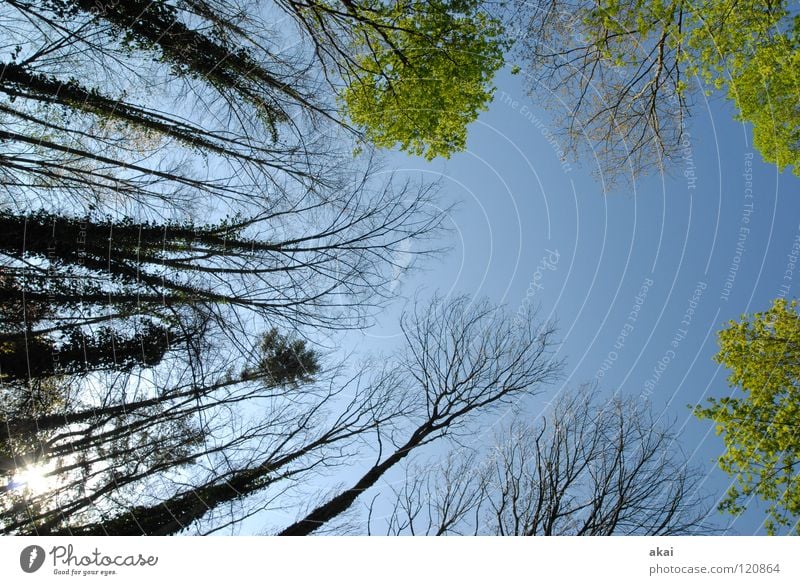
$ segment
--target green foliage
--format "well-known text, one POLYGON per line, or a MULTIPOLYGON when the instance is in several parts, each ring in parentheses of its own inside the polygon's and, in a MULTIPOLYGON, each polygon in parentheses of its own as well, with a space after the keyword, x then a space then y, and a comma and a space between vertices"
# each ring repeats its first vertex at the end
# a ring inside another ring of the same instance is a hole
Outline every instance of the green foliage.
POLYGON ((498 22, 480 12, 480 3, 474 0, 408 0, 387 4, 374 0, 369 0, 356 8, 360 17, 369 18, 374 25, 361 28, 355 40, 356 62, 362 71, 350 79, 340 96, 343 109, 352 122, 364 130, 366 139, 381 147, 394 147, 429 160, 439 156, 445 157, 466 147, 466 128, 490 103, 494 90, 491 84, 494 73, 502 66, 505 43, 501 38, 502 30, 498 22))
MULTIPOLYGON (((800 18, 790 18, 785 1, 753 0, 693 0, 689 2, 682 0, 628 1, 602 0, 592 9, 587 8, 583 21, 585 31, 608 63, 616 67, 640 67, 643 53, 648 60, 663 58, 663 53, 655 54, 648 49, 663 36, 675 54, 679 64, 689 76, 696 75, 704 84, 726 92, 738 109, 737 119, 753 124, 754 145, 766 161, 775 164, 781 171, 791 164, 794 174, 800 175, 800 29, 800 18), (628 39, 629 31, 636 31, 636 50, 632 50, 628 39)), ((684 78, 678 84, 678 93, 687 90, 687 82, 684 78)))
POLYGON ((718 334, 720 349, 715 360, 730 369, 729 384, 741 390, 730 397, 710 400, 708 406, 693 409, 697 418, 715 421, 717 433, 723 436, 726 450, 719 460, 720 468, 732 475, 735 481, 719 508, 733 514, 739 514, 753 495, 769 502, 768 532, 774 535, 780 527, 794 525, 800 517, 800 405, 800 316, 797 311, 797 301, 788 302, 778 298, 768 311, 742 317, 740 322, 733 321, 718 334))
POLYGON ((796 30, 794 37, 776 36, 770 44, 760 48, 749 63, 745 64, 732 80, 730 92, 739 110, 739 119, 753 123, 753 141, 756 148, 767 162, 774 163, 782 172, 788 165, 792 166, 794 174, 800 175, 800 106, 798 96, 800 89, 800 46, 796 30))
POLYGON ((751 0, 743 3, 732 0, 725 0, 698 4, 691 15, 697 25, 692 31, 687 45, 695 51, 686 55, 693 60, 697 73, 708 83, 719 89, 725 89, 739 110, 738 119, 753 124, 754 144, 766 161, 775 164, 781 170, 792 164, 794 173, 800 175, 800 79, 800 46, 798 42, 800 20, 789 18, 785 2, 751 0))

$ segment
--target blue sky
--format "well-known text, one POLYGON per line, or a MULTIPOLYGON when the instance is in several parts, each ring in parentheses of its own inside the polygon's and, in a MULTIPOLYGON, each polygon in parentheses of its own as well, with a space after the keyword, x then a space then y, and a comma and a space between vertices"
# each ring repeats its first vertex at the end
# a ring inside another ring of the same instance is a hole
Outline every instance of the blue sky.
MULTIPOLYGON (((409 297, 422 291, 485 296, 515 311, 524 303, 538 304, 542 318, 557 318, 561 343, 559 353, 568 360, 563 387, 597 380, 601 392, 639 397, 679 429, 682 447, 708 473, 703 488, 721 497, 730 480, 713 465, 723 446, 709 424, 693 419, 687 405, 728 393, 725 370, 711 360, 717 349, 715 333, 729 320, 767 307, 779 293, 792 299, 800 285, 800 271, 787 273, 793 244, 800 233, 800 180, 789 172, 780 174, 752 149, 750 129, 734 120, 734 109, 722 96, 699 97, 687 126, 686 156, 675 161, 664 177, 656 173, 615 189, 606 189, 591 158, 560 160, 547 111, 525 94, 522 78, 505 72, 498 77, 495 101, 470 129, 467 151, 432 163, 397 155, 390 155, 387 166, 408 174, 442 178, 444 199, 458 203, 450 218, 452 250, 403 283, 400 290, 409 297)), ((387 311, 378 325, 365 333, 357 345, 366 350, 390 348, 397 339, 396 311, 387 311)), ((763 534, 764 510, 754 501, 747 513, 736 519, 714 513, 714 520, 735 534, 763 534)), ((562 386, 558 385, 529 407, 534 415, 562 386)))

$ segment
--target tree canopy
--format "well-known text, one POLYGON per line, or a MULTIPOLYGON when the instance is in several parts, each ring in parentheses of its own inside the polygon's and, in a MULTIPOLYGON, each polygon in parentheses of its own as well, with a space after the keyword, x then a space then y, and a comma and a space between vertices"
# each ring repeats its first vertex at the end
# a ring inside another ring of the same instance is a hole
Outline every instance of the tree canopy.
POLYGON ((494 89, 491 84, 494 73, 503 65, 503 51, 506 46, 499 23, 482 13, 477 0, 438 0, 430 1, 408 0, 386 4, 378 0, 372 0, 361 5, 354 5, 354 18, 369 17, 376 25, 352 36, 358 69, 349 77, 341 97, 345 112, 353 122, 364 129, 367 140, 383 147, 399 146, 401 150, 430 159, 439 156, 449 157, 451 153, 466 149, 467 127, 489 105, 494 89))
MULTIPOLYGON (((53 532, 93 525, 103 534, 149 521, 148 533, 176 532, 204 518, 214 523, 214 502, 231 502, 262 491, 274 473, 282 480, 278 495, 300 475, 342 460, 358 437, 371 431, 392 403, 377 369, 371 386, 331 365, 323 371, 317 340, 322 331, 357 327, 388 299, 395 279, 414 263, 409 258, 427 253, 443 216, 435 200, 436 186, 384 174, 372 152, 353 158, 354 134, 337 115, 335 91, 318 79, 323 63, 304 42, 292 51, 255 4, 246 9, 228 1, 85 2, 81 0, 11 0, 0 5, 4 34, 0 44, 0 394, 0 530, 7 532, 53 532), (158 515, 130 520, 125 511, 153 507, 163 512, 163 502, 178 502, 168 527, 158 515), (199 505, 192 489, 209 496, 199 505)), ((242 519, 220 510, 218 529, 242 519)))
POLYGON ((800 317, 797 310, 798 302, 778 299, 768 311, 742 316, 740 321, 732 321, 718 335, 720 348, 715 360, 731 370, 728 380, 734 390, 729 397, 710 399, 708 405, 696 407, 694 412, 700 419, 713 421, 725 444, 725 451, 719 460, 719 466, 733 477, 734 481, 720 505, 721 510, 734 514, 742 512, 751 498, 757 497, 768 503, 769 518, 765 526, 772 535, 788 525, 799 531, 800 509, 800 395, 800 317))
POLYGON ((792 15, 787 2, 676 0, 601 0, 597 2, 565 1, 517 2, 515 17, 525 22, 519 30, 519 57, 525 61, 531 90, 557 104, 549 93, 554 91, 563 102, 563 132, 574 150, 584 152, 590 149, 600 157, 601 170, 611 178, 631 171, 636 173, 663 166, 665 160, 679 158, 684 151, 686 119, 692 112, 692 96, 699 91, 721 90, 736 104, 739 119, 753 124, 754 144, 766 161, 776 164, 781 171, 789 165, 800 175, 800 120, 798 116, 798 70, 800 22, 792 15))
MULTIPOLYGON (((509 45, 498 22, 478 0, 276 0, 246 3, 221 0, 6 0, 0 4, 0 351, 0 530, 9 534, 206 534, 238 527, 245 518, 277 511, 269 530, 284 535, 339 531, 366 492, 375 490, 388 474, 432 445, 457 444, 476 432, 483 416, 537 393, 560 376, 554 325, 522 310, 513 319, 499 307, 469 297, 439 298, 412 306, 400 319, 402 347, 395 353, 354 363, 321 345, 321 338, 365 325, 394 295, 396 280, 418 258, 434 253, 447 209, 437 198, 437 185, 384 173, 371 146, 396 148, 431 159, 466 148, 466 130, 492 98, 492 79, 509 45)), ((499 513, 496 533, 567 533, 581 519, 584 533, 672 533, 686 528, 698 502, 686 494, 693 485, 677 457, 664 457, 669 434, 649 427, 642 413, 617 406, 599 411, 579 397, 556 412, 557 434, 514 435, 497 474, 514 474, 544 460, 559 476, 552 486, 495 482, 496 493, 468 498, 507 509, 502 491, 518 489, 555 507, 547 520, 512 529, 515 519, 499 513), (575 465, 594 476, 578 481, 575 465)))

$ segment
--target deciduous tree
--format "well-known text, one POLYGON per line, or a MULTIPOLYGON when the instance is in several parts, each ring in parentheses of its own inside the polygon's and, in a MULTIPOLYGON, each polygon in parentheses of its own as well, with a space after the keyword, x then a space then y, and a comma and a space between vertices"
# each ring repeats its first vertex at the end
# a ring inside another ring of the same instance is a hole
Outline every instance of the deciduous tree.
POLYGON ((696 406, 694 412, 700 419, 714 422, 716 430, 724 440, 725 450, 719 459, 720 467, 732 476, 734 480, 720 506, 720 510, 734 514, 742 512, 752 498, 757 497, 768 504, 767 530, 774 535, 788 526, 797 532, 800 517, 800 394, 797 387, 800 382, 800 316, 797 311, 797 302, 777 299, 768 311, 742 316, 740 321, 732 321, 718 335, 720 348, 714 359, 731 371, 727 381, 733 390, 729 396, 710 399, 707 405, 696 406))
MULTIPOLYGON (((613 398, 605 402, 594 394, 596 389, 587 386, 578 391, 566 391, 549 404, 547 412, 532 422, 517 414, 497 435, 493 446, 458 446, 445 459, 411 467, 400 487, 391 489, 384 530, 389 534, 425 534, 429 535, 470 534, 530 536, 575 535, 676 535, 697 534, 712 530, 705 520, 708 510, 706 496, 699 491, 703 476, 689 466, 673 432, 634 399, 613 398)), ((381 531, 381 522, 370 518, 370 532, 381 531)))
POLYGON ((643 0, 557 1, 544 0, 539 2, 514 2, 508 29, 520 37, 518 57, 524 62, 529 88, 559 110, 562 133, 573 151, 597 156, 606 180, 663 167, 666 161, 682 156, 693 141, 686 136, 687 117, 693 110, 693 97, 699 92, 721 90, 736 104, 739 119, 753 124, 754 144, 766 161, 776 164, 780 170, 791 164, 797 174, 800 151, 800 123, 798 119, 798 25, 786 2, 674 0, 648 2, 643 0))

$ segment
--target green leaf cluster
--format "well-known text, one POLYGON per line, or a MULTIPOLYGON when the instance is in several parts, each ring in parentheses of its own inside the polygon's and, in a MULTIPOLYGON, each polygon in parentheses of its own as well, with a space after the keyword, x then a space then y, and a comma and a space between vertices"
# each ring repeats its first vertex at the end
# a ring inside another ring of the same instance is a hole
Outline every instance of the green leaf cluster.
MULTIPOLYGON (((584 12, 583 31, 609 64, 618 67, 641 68, 643 60, 656 61, 664 56, 652 49, 663 36, 688 76, 695 76, 709 87, 724 91, 738 109, 737 119, 753 124, 754 146, 766 161, 774 164, 782 171, 789 165, 800 176, 800 17, 792 16, 785 1, 742 0, 601 0, 584 12), (630 46, 631 34, 635 37, 635 50, 630 46)), ((677 91, 682 94, 689 87, 686 79, 678 83, 677 91)))
POLYGON ((398 147, 404 151, 430 160, 438 156, 449 157, 451 153, 465 149, 468 125, 488 106, 494 91, 492 80, 494 74, 503 64, 503 51, 506 46, 499 23, 479 11, 480 3, 473 0, 407 0, 388 4, 372 0, 355 8, 372 21, 374 26, 364 27, 357 39, 355 49, 360 73, 352 77, 340 95, 343 110, 352 122, 363 130, 365 139, 380 147, 398 147))
POLYGON ((738 390, 729 397, 709 400, 708 406, 693 409, 697 418, 715 421, 717 433, 723 437, 726 450, 719 460, 720 467, 735 479, 720 506, 721 510, 736 514, 742 512, 751 497, 756 496, 769 503, 767 529, 773 535, 780 527, 795 525, 800 517, 800 367, 800 316, 797 311, 797 302, 777 299, 768 311, 742 317, 740 322, 732 321, 718 335, 720 349, 714 360, 730 369, 729 385, 738 390))

